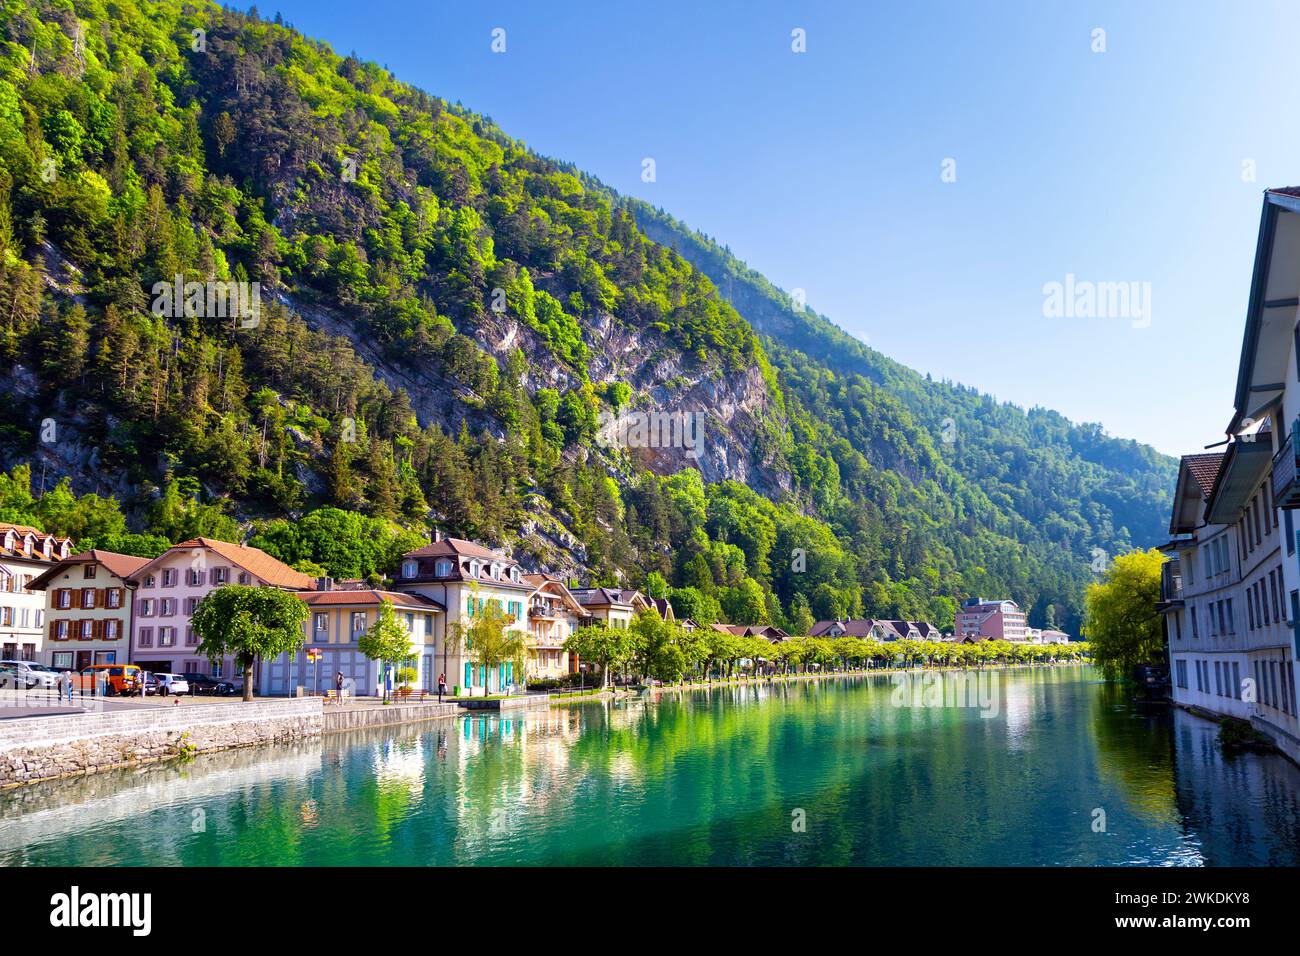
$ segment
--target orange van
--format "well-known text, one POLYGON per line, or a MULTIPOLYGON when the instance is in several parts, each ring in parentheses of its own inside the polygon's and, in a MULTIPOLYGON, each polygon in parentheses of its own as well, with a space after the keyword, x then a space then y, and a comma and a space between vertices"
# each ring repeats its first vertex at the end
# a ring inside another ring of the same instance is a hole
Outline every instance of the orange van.
POLYGON ((139 694, 142 678, 142 671, 137 665, 123 664, 98 664, 84 668, 76 677, 77 685, 82 692, 94 694, 102 691, 107 696, 139 694))

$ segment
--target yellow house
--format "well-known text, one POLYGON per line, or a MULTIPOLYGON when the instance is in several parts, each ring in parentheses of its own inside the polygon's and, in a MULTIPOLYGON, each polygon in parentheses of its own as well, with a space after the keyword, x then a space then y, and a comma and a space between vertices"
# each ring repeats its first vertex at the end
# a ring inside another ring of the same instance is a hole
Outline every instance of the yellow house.
POLYGON ((576 628, 590 621, 591 617, 559 578, 544 574, 529 574, 523 578, 535 587, 528 599, 529 649, 528 678, 557 678, 577 671, 579 662, 576 654, 572 655, 563 648, 564 643, 576 628))
POLYGON ((641 611, 648 610, 651 606, 651 602, 638 591, 630 589, 602 588, 574 589, 571 593, 591 616, 591 623, 611 627, 627 628, 641 611))
POLYGON ((513 662, 502 662, 488 671, 481 665, 474 665, 473 656, 457 634, 463 635, 486 606, 493 604, 508 617, 507 627, 527 634, 529 630, 527 608, 529 597, 536 588, 526 579, 520 565, 505 555, 469 541, 443 537, 436 531, 431 543, 404 555, 393 585, 395 591, 422 595, 445 607, 444 627, 438 641, 437 656, 445 670, 449 689, 475 694, 506 692, 518 682, 513 662))

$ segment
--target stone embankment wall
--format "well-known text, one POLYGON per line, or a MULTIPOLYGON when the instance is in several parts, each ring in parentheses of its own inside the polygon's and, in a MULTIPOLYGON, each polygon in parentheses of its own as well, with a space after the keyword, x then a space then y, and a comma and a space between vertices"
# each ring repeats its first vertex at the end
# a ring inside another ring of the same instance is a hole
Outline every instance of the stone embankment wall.
POLYGON ((321 735, 322 711, 320 698, 224 703, 172 708, 144 708, 62 716, 23 718, 0 721, 0 789, 45 779, 88 773, 116 766, 321 735))
POLYGON ((432 703, 407 703, 375 706, 367 708, 357 707, 337 708, 333 705, 326 705, 322 719, 322 732, 331 733, 385 726, 456 716, 461 712, 456 703, 432 703))

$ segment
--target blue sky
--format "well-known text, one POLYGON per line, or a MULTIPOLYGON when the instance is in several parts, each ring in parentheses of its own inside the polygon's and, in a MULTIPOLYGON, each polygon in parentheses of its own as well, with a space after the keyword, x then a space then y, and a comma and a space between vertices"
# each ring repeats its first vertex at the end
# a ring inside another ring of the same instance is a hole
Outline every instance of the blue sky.
POLYGON ((285 0, 260 7, 335 48, 385 65, 406 81, 492 117, 505 131, 545 154, 571 161, 620 191, 648 200, 719 241, 782 288, 806 290, 808 304, 883 352, 921 371, 967 384, 1023 406, 1043 405, 1178 455, 1219 439, 1229 417, 1263 188, 1300 183, 1300 128, 1287 107, 1300 76, 1291 41, 1300 26, 1300 5, 1269 4, 861 3, 499 3, 285 0), (1045 317, 1044 285, 1079 281, 1150 283, 1150 317, 1045 317), (794 28, 806 31, 806 54, 790 51, 794 28), (506 53, 491 52, 492 30, 505 29, 506 53), (645 157, 656 160, 656 182, 640 179, 645 157), (956 181, 941 177, 946 159, 955 160, 956 181), (1105 52, 1093 52, 1097 28, 1105 31, 1105 52))

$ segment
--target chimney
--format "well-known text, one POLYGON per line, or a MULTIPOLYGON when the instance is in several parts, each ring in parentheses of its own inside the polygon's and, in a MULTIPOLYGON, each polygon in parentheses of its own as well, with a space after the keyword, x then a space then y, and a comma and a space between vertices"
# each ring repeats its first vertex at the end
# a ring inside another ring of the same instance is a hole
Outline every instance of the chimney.
POLYGON ((442 538, 440 530, 435 526, 431 531, 430 537, 431 543, 438 543, 442 538))
POLYGON ((332 577, 325 576, 316 578, 316 587, 317 591, 332 591, 334 588, 334 581, 332 577))

